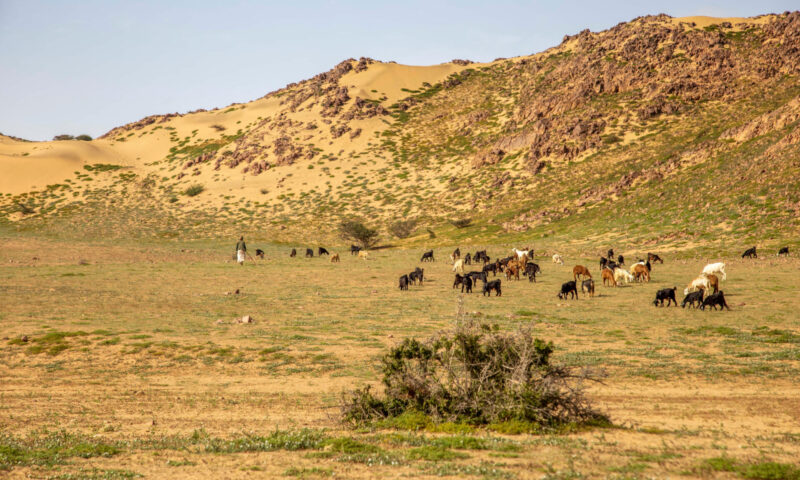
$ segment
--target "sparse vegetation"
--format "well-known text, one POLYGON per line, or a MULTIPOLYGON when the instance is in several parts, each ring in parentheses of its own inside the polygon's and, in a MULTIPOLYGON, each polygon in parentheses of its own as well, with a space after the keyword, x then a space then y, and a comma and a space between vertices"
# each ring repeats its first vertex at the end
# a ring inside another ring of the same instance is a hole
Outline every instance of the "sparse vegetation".
POLYGON ((410 219, 406 220, 399 220, 392 223, 389 227, 389 232, 396 237, 400 239, 404 239, 409 237, 413 232, 418 222, 414 219, 410 219))

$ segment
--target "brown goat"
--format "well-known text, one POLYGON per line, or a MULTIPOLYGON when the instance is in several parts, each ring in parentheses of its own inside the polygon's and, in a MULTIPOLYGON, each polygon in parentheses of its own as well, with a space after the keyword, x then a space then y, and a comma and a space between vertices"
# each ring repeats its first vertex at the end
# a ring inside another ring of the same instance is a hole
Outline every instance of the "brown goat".
POLYGON ((592 278, 592 277, 588 269, 584 266, 580 265, 576 265, 573 269, 573 273, 574 279, 577 282, 579 276, 583 277, 584 278, 592 278))
POLYGON ((339 263, 340 261, 340 257, 338 253, 334 253, 330 258, 330 262, 333 263, 339 263))
POLYGON ((712 274, 708 274, 710 275, 707 275, 708 281, 710 288, 714 291, 710 294, 717 293, 719 290, 719 280, 717 276, 712 274))
POLYGON ((650 281, 650 273, 646 266, 641 264, 635 264, 631 270, 633 274, 637 281, 648 282, 650 281))
POLYGON ((513 276, 516 280, 520 280, 520 268, 515 261, 513 265, 510 261, 506 268, 505 272, 507 280, 510 280, 513 276))
POLYGON ((604 268, 601 273, 602 278, 604 287, 605 286, 607 281, 609 285, 616 287, 617 285, 613 272, 608 268, 604 268))

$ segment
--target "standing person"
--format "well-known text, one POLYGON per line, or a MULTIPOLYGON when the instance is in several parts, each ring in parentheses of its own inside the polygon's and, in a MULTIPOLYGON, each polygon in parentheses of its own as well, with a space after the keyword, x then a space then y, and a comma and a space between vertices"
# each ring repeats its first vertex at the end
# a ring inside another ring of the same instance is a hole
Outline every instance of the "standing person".
POLYGON ((240 265, 244 264, 246 253, 246 245, 243 239, 243 236, 240 236, 239 240, 236 245, 236 251, 237 261, 240 265))

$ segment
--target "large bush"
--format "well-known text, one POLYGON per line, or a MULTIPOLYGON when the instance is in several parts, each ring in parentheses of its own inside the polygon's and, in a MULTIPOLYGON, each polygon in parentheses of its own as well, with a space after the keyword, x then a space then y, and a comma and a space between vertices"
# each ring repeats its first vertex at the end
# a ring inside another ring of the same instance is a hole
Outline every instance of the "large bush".
POLYGON ((546 428, 594 422, 607 423, 607 418, 594 410, 583 394, 582 380, 597 379, 588 372, 551 364, 553 344, 534 337, 529 329, 524 328, 512 333, 504 333, 493 327, 469 321, 423 342, 408 338, 384 355, 382 361, 384 396, 376 396, 368 387, 346 394, 343 403, 343 417, 348 422, 360 424, 416 412, 427 416, 435 422, 447 421, 481 425, 518 421, 546 428))
POLYGON ((374 246, 378 240, 378 231, 369 228, 359 221, 355 220, 345 220, 340 223, 339 228, 340 235, 343 239, 355 242, 359 244, 365 249, 368 249, 374 246))

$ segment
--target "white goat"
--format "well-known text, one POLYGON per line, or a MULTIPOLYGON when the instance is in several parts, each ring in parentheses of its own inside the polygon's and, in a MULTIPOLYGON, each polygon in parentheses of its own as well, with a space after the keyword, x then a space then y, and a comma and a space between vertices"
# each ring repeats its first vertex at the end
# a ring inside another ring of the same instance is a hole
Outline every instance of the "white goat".
POLYGON ((452 271, 458 273, 462 274, 464 273, 464 269, 463 265, 464 261, 463 259, 458 259, 458 260, 454 262, 453 268, 452 271))
POLYGON ((709 264, 704 267, 702 274, 706 275, 713 274, 717 274, 717 273, 721 274, 721 279, 726 280, 725 263, 721 262, 709 264))
POLYGON ((553 264, 554 263, 556 263, 562 265, 564 264, 562 257, 558 254, 554 254, 552 257, 553 264))
POLYGON ((619 267, 614 269, 614 279, 618 285, 624 280, 625 283, 629 283, 634 281, 634 276, 627 271, 619 267))
POLYGON ((532 250, 519 250, 515 248, 512 248, 512 251, 516 254, 517 258, 517 259, 521 259, 522 257, 526 255, 530 258, 532 258, 531 251, 532 250))
POLYGON ((710 290, 710 283, 708 278, 705 274, 701 274, 690 283, 684 290, 684 295, 688 295, 689 293, 697 290, 701 288, 708 294, 710 290))

